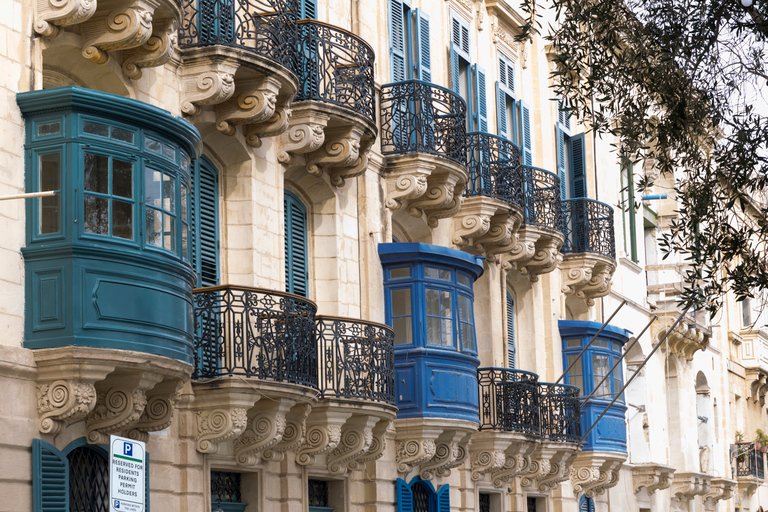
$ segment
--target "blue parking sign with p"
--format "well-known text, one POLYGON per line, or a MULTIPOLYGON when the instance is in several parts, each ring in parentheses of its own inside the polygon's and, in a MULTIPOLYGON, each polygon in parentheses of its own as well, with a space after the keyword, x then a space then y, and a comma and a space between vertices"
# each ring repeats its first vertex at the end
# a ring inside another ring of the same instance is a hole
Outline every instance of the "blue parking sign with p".
POLYGON ((134 455, 133 454, 133 445, 130 443, 124 443, 124 451, 123 455, 130 456, 134 455))

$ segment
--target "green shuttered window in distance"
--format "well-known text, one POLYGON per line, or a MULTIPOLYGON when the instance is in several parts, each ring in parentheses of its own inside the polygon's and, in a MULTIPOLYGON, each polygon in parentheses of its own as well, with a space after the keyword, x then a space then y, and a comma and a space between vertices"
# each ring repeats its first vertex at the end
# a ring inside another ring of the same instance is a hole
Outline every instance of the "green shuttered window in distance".
POLYGON ((298 197, 293 193, 286 191, 284 198, 285 220, 285 269, 286 291, 292 293, 306 297, 308 296, 308 255, 307 232, 307 209, 298 197))
POLYGON ((192 263, 196 273, 198 287, 215 286, 219 284, 219 254, 218 187, 218 172, 215 165, 204 155, 196 161, 193 171, 193 189, 191 197, 192 224, 191 228, 192 248, 192 263))
POLYGON ((299 19, 317 19, 317 0, 300 0, 299 19))
POLYGON ((507 333, 508 368, 515 368, 516 361, 515 360, 515 338, 514 331, 515 333, 514 322, 514 301, 512 295, 507 291, 506 298, 506 317, 507 323, 506 327, 507 333))
POLYGON ((429 16, 420 9, 411 10, 409 3, 398 0, 388 0, 391 73, 392 82, 414 79, 431 82, 431 49, 429 16))

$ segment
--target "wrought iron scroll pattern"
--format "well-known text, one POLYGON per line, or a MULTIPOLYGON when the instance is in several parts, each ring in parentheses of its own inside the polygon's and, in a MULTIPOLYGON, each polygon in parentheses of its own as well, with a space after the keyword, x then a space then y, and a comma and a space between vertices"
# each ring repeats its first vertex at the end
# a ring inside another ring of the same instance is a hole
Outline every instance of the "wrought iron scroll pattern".
POLYGON ((481 419, 480 430, 496 430, 518 432, 540 435, 540 402, 538 382, 538 376, 531 372, 501 368, 479 368, 478 373, 478 383, 480 391, 481 413, 481 419))
POLYGON ((302 20, 298 26, 298 48, 296 60, 296 74, 299 78, 299 87, 296 102, 314 100, 333 104, 348 108, 363 115, 371 121, 375 123, 374 51, 363 39, 342 29, 314 21, 302 20))
POLYGON ((182 0, 182 9, 184 17, 179 29, 178 41, 181 48, 187 48, 220 45, 244 49, 262 56, 280 64, 289 69, 294 69, 297 32, 298 0, 182 0))
POLYGON ((749 450, 736 457, 737 477, 743 477, 754 476, 761 479, 764 479, 764 454, 755 448, 754 444, 740 444, 739 447, 740 450, 746 446, 749 450))
POLYGON ((317 388, 317 345, 315 341, 315 323, 316 305, 298 296, 274 291, 227 286, 196 289, 194 296, 195 347, 195 369, 192 378, 201 379, 230 375, 236 375, 299 384, 317 388))
POLYGON ((615 259, 615 242, 613 208, 601 202, 585 198, 563 200, 563 232, 565 236, 565 240, 562 250, 563 254, 578 253, 594 253, 615 259))
POLYGON ((480 132, 469 132, 467 136, 468 154, 467 165, 469 173, 469 181, 464 193, 465 197, 485 196, 502 200, 510 204, 524 207, 523 186, 522 182, 520 150, 515 144, 508 140, 491 134, 480 132))
POLYGON ((319 367, 319 387, 323 397, 353 398, 394 404, 394 331, 387 326, 358 320, 330 317, 317 317, 317 332, 319 367))
POLYGON ((462 165, 466 165, 466 105, 463 99, 448 89, 429 83, 416 80, 410 80, 390 84, 382 85, 380 97, 381 119, 381 146, 383 155, 400 155, 416 153, 426 153, 448 158, 462 165))
POLYGON ((574 386, 560 384, 552 386, 548 383, 540 383, 541 403, 541 422, 542 426, 541 433, 543 438, 552 441, 579 443, 581 436, 581 429, 579 395, 580 389, 574 386))
POLYGON ((524 210, 525 224, 544 227, 559 231, 562 229, 562 210, 560 194, 560 179, 556 174, 540 168, 523 165, 522 170, 523 193, 525 204, 524 210))

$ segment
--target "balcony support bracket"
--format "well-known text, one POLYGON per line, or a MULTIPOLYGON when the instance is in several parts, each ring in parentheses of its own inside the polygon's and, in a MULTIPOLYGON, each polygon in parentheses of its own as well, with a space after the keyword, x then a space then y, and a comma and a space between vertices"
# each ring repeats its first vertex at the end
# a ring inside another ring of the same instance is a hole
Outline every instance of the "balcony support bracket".
POLYGON ((146 43, 152 35, 153 26, 152 22, 155 9, 160 5, 160 0, 133 0, 130 5, 111 11, 105 16, 94 16, 84 23, 82 29, 83 44, 82 53, 85 58, 98 64, 105 64, 109 58, 109 52, 121 50, 128 50, 140 47, 146 43))

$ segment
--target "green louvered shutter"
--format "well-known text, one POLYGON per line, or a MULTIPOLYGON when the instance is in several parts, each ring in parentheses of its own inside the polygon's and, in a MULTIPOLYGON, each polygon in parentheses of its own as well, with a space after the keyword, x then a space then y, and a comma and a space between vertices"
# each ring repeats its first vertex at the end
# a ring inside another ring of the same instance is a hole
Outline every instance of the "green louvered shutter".
POLYGON ((556 127, 556 140, 557 162, 557 173, 560 180, 560 195, 563 200, 567 198, 566 178, 565 159, 565 136, 561 124, 557 122, 556 127))
POLYGON ((569 156, 572 197, 577 198, 582 197, 586 197, 586 167, 585 138, 584 133, 571 137, 569 143, 569 156))
POLYGON ((477 105, 476 120, 476 130, 487 133, 488 129, 487 116, 487 100, 486 75, 484 69, 476 64, 473 67, 475 82, 475 92, 477 105))
POLYGON ((193 191, 191 200, 192 222, 191 234, 193 247, 192 254, 192 263, 197 275, 197 287, 214 286, 219 284, 219 242, 218 235, 219 231, 218 212, 218 173, 216 167, 207 157, 203 156, 195 162, 193 181, 193 191))
POLYGON ((449 484, 443 484, 436 493, 437 497, 437 512, 450 512, 450 503, 449 484))
POLYGON ((417 54, 417 63, 415 76, 421 81, 431 82, 431 61, 429 17, 420 9, 415 9, 414 14, 416 28, 417 54))
POLYGON ((308 297, 308 281, 307 277, 308 271, 307 228, 307 210, 301 201, 293 194, 286 191, 284 200, 285 216, 285 266, 286 292, 308 297))
POLYGON ((497 134, 501 137, 511 139, 507 132, 506 105, 506 93, 502 90, 500 81, 496 81, 496 88, 497 112, 497 134))
POLYGON ((514 312, 514 301, 512 295, 507 291, 506 298, 507 340, 508 360, 508 368, 515 368, 516 361, 515 360, 515 343, 514 312))
POLYGON ((200 43, 205 44, 229 43, 233 41, 234 35, 234 23, 235 17, 233 0, 198 0, 198 39, 200 43))
POLYGON ((399 0, 389 0, 389 26, 391 73, 393 83, 407 79, 405 75, 406 70, 404 26, 403 11, 403 3, 399 0))
POLYGON ((411 490, 407 483, 399 477, 396 481, 396 490, 397 512, 413 512, 413 495, 411 490))
POLYGON ((459 55, 455 45, 453 41, 451 41, 450 46, 450 55, 451 89, 455 94, 460 95, 460 91, 459 78, 460 75, 459 70, 459 55))
POLYGON ((33 439, 32 447, 33 495, 33 512, 69 512, 69 477, 68 470, 69 464, 67 458, 60 451, 50 444, 39 439, 33 439))
POLYGON ((145 452, 145 508, 144 512, 150 512, 150 454, 147 452, 145 452))
POLYGON ((526 103, 521 101, 520 103, 522 127, 522 139, 523 161, 523 165, 532 165, 532 141, 530 108, 526 103))
POLYGON ((300 0, 300 19, 317 19, 317 0, 300 0))

